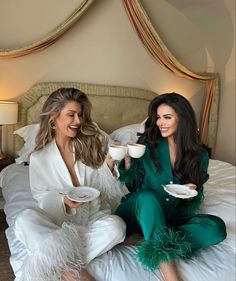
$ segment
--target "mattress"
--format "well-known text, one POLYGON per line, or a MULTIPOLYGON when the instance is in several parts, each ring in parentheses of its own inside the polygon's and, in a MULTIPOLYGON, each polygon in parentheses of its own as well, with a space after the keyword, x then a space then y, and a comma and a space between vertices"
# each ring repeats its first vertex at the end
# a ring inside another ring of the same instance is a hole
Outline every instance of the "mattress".
MULTIPOLYGON (((182 279, 185 281, 200 281, 200 280, 213 281, 220 280, 235 281, 235 167, 228 163, 216 160, 210 160, 209 168, 210 180, 204 185, 205 195, 205 199, 199 213, 207 213, 216 215, 220 217, 225 221, 227 229, 227 238, 221 244, 200 251, 199 255, 188 261, 180 261, 176 262, 182 279)), ((12 164, 3 170, 0 174, 0 184, 5 202, 4 210, 6 214, 7 222, 9 226, 6 230, 6 234, 11 254, 10 258, 10 262, 16 277, 16 281, 27 253, 22 243, 16 239, 14 232, 14 222, 17 215, 23 210, 27 208, 36 206, 36 201, 32 198, 29 185, 29 167, 22 164, 12 164)), ((137 260, 135 254, 136 250, 135 246, 121 244, 106 253, 98 257, 90 263, 88 269, 98 281, 159 281, 164 280, 158 268, 154 273, 143 268, 137 260)))

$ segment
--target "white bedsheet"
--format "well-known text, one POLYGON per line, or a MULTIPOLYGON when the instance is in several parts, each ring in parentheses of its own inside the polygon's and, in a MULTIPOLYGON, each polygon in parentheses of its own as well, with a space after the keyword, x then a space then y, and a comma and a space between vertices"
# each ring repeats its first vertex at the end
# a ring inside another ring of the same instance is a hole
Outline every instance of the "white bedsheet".
MULTIPOLYGON (((201 251, 197 258, 187 261, 180 261, 177 266, 181 276, 184 281, 216 281, 220 280, 235 281, 235 167, 225 162, 214 160, 210 160, 209 171, 210 179, 205 185, 205 200, 201 209, 201 213, 207 213, 220 216, 225 222, 227 227, 227 239, 220 244, 201 251)), ((6 202, 4 209, 9 227, 6 231, 6 233, 11 253, 10 262, 16 276, 16 281, 20 268, 27 253, 21 242, 16 239, 13 229, 14 222, 16 215, 26 208, 36 206, 36 201, 32 198, 29 187, 28 166, 13 164, 4 169, 0 175, 0 186, 2 186, 2 192, 6 202)), ((118 245, 112 250, 95 259, 89 266, 89 270, 93 274, 97 281, 159 281, 163 280, 158 269, 154 273, 143 269, 135 257, 135 246, 118 245)))

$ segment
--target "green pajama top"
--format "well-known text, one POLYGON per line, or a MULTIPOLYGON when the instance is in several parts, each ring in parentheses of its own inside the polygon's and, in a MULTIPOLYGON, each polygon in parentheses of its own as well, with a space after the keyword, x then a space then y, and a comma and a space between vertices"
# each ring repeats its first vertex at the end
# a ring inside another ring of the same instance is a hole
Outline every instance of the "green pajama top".
POLYGON ((144 156, 139 159, 132 159, 131 166, 127 171, 124 167, 124 160, 119 164, 120 181, 126 184, 130 193, 123 198, 120 205, 115 213, 123 218, 127 225, 127 235, 140 230, 144 237, 145 242, 139 246, 137 252, 139 260, 148 268, 155 269, 160 262, 165 262, 173 259, 184 258, 190 258, 197 249, 204 248, 221 242, 226 236, 225 224, 220 218, 210 215, 196 215, 195 212, 199 207, 203 199, 203 185, 209 178, 207 171, 209 161, 208 154, 205 150, 202 150, 201 159, 201 186, 197 186, 198 195, 190 200, 177 198, 172 196, 166 192, 162 186, 169 183, 180 184, 187 184, 180 181, 177 177, 173 175, 170 158, 168 143, 166 139, 161 139, 156 146, 155 151, 155 157, 162 167, 158 172, 150 157, 150 151, 147 145, 144 156))
POLYGON ((155 155, 158 162, 161 163, 162 168, 161 171, 157 171, 156 167, 150 158, 150 152, 147 146, 146 151, 144 156, 139 159, 132 159, 132 164, 130 170, 126 171, 121 164, 119 168, 120 174, 120 180, 126 184, 131 193, 139 190, 150 189, 156 192, 160 203, 165 212, 167 217, 173 216, 176 212, 176 215, 183 216, 193 214, 196 209, 198 209, 203 199, 203 184, 208 180, 209 176, 207 173, 207 171, 209 160, 208 154, 204 149, 201 158, 202 180, 201 178, 202 185, 197 187, 198 195, 191 200, 185 200, 174 197, 170 195, 166 192, 162 186, 163 185, 171 183, 178 184, 187 184, 185 183, 180 183, 179 179, 173 175, 170 158, 168 143, 166 139, 162 139, 162 141, 158 145, 155 150, 155 155))

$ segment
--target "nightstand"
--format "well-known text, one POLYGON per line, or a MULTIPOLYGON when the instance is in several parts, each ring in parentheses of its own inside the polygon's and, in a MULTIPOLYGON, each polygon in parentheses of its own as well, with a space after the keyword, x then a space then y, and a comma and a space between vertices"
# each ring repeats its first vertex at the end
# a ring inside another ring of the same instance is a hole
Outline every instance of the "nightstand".
MULTIPOLYGON (((0 160, 0 171, 4 168, 11 164, 13 164, 15 162, 14 158, 9 155, 5 155, 7 156, 1 159, 0 160)), ((2 191, 0 186, 0 213, 3 209, 4 205, 4 200, 2 196, 2 191)))

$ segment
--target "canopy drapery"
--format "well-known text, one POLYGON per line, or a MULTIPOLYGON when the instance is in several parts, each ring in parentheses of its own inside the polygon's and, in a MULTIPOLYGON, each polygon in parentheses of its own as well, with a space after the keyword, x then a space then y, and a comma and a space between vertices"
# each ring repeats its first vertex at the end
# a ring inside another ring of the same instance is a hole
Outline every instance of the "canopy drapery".
MULTIPOLYGON (((141 4, 139 0, 123 0, 126 12, 134 28, 140 39, 148 51, 155 60, 174 74, 188 79, 201 81, 206 83, 205 103, 201 119, 200 130, 200 138, 201 142, 214 150, 216 137, 218 120, 218 113, 220 90, 219 84, 220 80, 218 73, 208 73, 201 74, 193 72, 181 64, 173 54, 169 50, 163 42, 155 29, 141 4)), ((0 58, 14 58, 23 56, 43 50, 54 43, 73 25, 95 0, 84 0, 76 10, 61 24, 40 40, 28 46, 17 49, 4 50, 0 49, 0 58)))
POLYGON ((180 63, 163 42, 151 22, 139 0, 123 0, 126 12, 134 28, 140 39, 148 51, 155 60, 174 74, 178 76, 193 80, 205 81, 206 85, 205 102, 201 120, 200 131, 200 141, 204 144, 213 149, 214 149, 217 130, 219 98, 220 93, 219 88, 219 76, 217 73, 205 74, 198 74, 191 71, 180 63))
POLYGON ((81 4, 79 6, 64 22, 60 24, 43 38, 38 41, 31 44, 27 46, 21 47, 17 49, 0 49, 0 58, 14 58, 23 56, 37 52, 42 50, 48 47, 53 44, 68 30, 72 27, 74 23, 78 21, 78 20, 94 1, 95 0, 83 0, 81 4))

